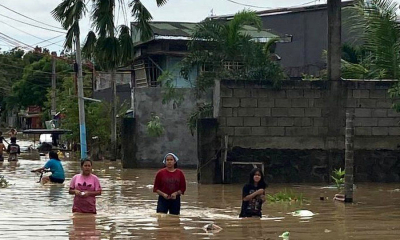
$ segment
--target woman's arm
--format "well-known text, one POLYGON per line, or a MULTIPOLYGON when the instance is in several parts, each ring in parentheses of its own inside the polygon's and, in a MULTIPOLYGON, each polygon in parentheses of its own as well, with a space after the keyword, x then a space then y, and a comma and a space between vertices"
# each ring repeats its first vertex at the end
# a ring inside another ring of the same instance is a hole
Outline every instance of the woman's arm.
POLYGON ((74 195, 79 195, 82 193, 80 191, 72 188, 69 189, 69 194, 74 195))
POLYGON ((81 196, 85 197, 92 196, 96 196, 101 195, 101 190, 97 190, 99 191, 82 191, 81 196))
POLYGON ((46 167, 42 167, 34 170, 31 170, 31 172, 40 172, 44 170, 45 168, 46 167))
POLYGON ((156 192, 158 195, 164 197, 166 199, 168 199, 169 198, 168 194, 165 193, 158 189, 157 188, 156 192))
POLYGON ((243 198, 243 201, 249 201, 255 197, 259 195, 264 194, 264 189, 259 189, 253 193, 248 195, 243 198))

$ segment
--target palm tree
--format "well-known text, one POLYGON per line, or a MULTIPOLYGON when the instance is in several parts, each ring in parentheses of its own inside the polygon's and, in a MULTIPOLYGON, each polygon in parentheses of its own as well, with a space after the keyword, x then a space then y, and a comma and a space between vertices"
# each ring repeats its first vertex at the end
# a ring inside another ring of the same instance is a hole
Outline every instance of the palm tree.
POLYGON ((385 78, 391 78, 398 79, 400 76, 400 28, 398 24, 396 10, 398 9, 398 5, 391 0, 380 0, 362 1, 360 0, 350 7, 346 7, 346 11, 349 11, 349 24, 351 24, 352 32, 357 36, 361 36, 362 44, 367 53, 367 58, 364 60, 363 65, 370 69, 371 72, 378 76, 385 78), (382 70, 384 71, 382 75, 382 70))
MULTIPOLYGON (((137 22, 137 27, 141 32, 141 40, 143 41, 149 39, 152 35, 152 30, 150 26, 149 21, 153 19, 150 13, 147 9, 141 2, 140 0, 132 0, 132 2, 128 5, 133 8, 132 9, 131 13, 137 22)), ((160 7, 166 4, 168 0, 156 0, 157 6, 160 7)))
POLYGON ((80 135, 81 155, 81 159, 87 158, 86 130, 85 121, 85 115, 83 93, 83 86, 82 63, 81 59, 80 36, 79 20, 85 15, 87 10, 84 0, 63 0, 51 13, 54 18, 61 23, 64 29, 68 30, 66 35, 66 39, 64 44, 64 48, 68 50, 72 50, 73 43, 75 43, 76 53, 76 63, 78 66, 78 95, 79 115, 80 135))
MULTIPOLYGON (((95 30, 88 33, 83 49, 86 57, 94 58, 103 69, 111 72, 111 87, 112 91, 111 108, 111 161, 116 159, 117 140, 116 127, 116 111, 117 107, 116 96, 116 81, 115 77, 117 67, 126 62, 131 58, 133 51, 133 45, 128 26, 123 25, 119 27, 119 38, 115 37, 117 31, 115 27, 115 20, 114 13, 116 0, 92 0, 91 18, 92 26, 95 30)), ((52 12, 53 17, 61 23, 64 28, 68 30, 66 37, 65 46, 66 49, 71 49, 73 41, 76 46, 76 53, 77 63, 81 65, 80 53, 80 43, 79 20, 84 16, 87 11, 85 3, 85 0, 65 0, 55 8, 52 12)), ((82 78, 81 66, 79 68, 80 72, 78 76, 82 78)), ((124 4, 124 0, 118 0, 120 4, 124 4)), ((83 96, 78 98, 83 101, 83 96)))
POLYGON ((187 80, 190 75, 190 71, 199 66, 204 67, 198 76, 195 86, 199 94, 210 87, 214 85, 214 79, 220 79, 227 78, 234 79, 271 80, 277 81, 285 78, 279 65, 270 60, 271 50, 271 46, 278 40, 272 39, 265 44, 263 44, 253 41, 252 37, 244 31, 246 25, 251 25, 260 31, 262 24, 260 19, 255 12, 247 11, 241 11, 235 15, 230 22, 212 19, 207 19, 199 23, 195 28, 192 35, 192 39, 189 44, 189 54, 183 61, 181 73, 187 80))

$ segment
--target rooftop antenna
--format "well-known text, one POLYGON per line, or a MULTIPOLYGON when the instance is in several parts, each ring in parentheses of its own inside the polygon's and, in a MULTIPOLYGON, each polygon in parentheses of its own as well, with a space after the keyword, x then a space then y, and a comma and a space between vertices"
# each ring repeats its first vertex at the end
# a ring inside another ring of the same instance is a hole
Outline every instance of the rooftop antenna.
POLYGON ((210 17, 216 16, 214 14, 214 13, 213 9, 211 9, 210 13, 210 17))

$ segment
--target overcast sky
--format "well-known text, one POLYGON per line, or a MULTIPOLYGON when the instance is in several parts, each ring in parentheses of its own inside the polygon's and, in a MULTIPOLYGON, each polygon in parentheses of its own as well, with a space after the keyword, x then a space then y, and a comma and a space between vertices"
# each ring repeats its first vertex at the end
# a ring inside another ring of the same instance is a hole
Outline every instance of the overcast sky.
MULTIPOLYGON (((3 38, 10 37, 21 42, 19 45, 27 47, 38 45, 59 53, 62 49, 63 40, 65 36, 62 29, 53 28, 60 27, 59 23, 53 19, 50 13, 62 0, 0 0, 0 47, 3 52, 14 47, 16 43, 7 41, 3 38), (47 29, 43 29, 24 24, 25 23, 34 25, 47 29), (18 14, 19 13, 35 20, 29 19, 18 14), (38 22, 42 22, 54 27, 44 25, 38 22)), ((150 11, 155 21, 178 21, 197 22, 202 20, 211 14, 218 15, 233 14, 245 8, 253 10, 266 10, 272 8, 303 6, 326 3, 326 0, 315 1, 305 0, 170 0, 165 6, 158 8, 155 3, 155 0, 142 0, 142 2, 150 11), (252 5, 258 7, 249 7, 244 5, 252 5), (243 5, 237 4, 233 2, 242 3, 243 5)), ((89 19, 84 19, 81 24, 82 42, 90 27, 89 19)), ((118 16, 118 24, 125 23, 123 11, 117 8, 115 15, 118 16)), ((130 22, 134 20, 130 15, 130 11, 127 6, 127 21, 130 22)), ((126 6, 129 0, 125 0, 126 6)))

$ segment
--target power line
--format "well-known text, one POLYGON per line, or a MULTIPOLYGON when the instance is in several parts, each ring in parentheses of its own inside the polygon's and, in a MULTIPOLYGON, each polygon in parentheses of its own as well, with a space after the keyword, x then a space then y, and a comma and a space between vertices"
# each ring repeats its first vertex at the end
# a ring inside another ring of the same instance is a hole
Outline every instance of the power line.
POLYGON ((45 42, 49 42, 53 44, 51 44, 52 46, 54 44, 62 47, 64 47, 55 43, 53 43, 48 40, 38 37, 37 36, 22 30, 15 27, 12 27, 8 24, 0 20, 0 22, 12 28, 13 29, 17 30, 31 36, 44 41, 45 42))
POLYGON ((18 40, 7 35, 1 32, 0 33, 0 38, 1 38, 7 41, 12 44, 17 46, 24 45, 30 48, 34 49, 35 48, 31 46, 18 40))
POLYGON ((44 25, 58 29, 65 30, 62 28, 53 26, 46 23, 44 23, 40 21, 34 19, 20 13, 5 6, 1 4, 0 5, 0 6, 8 10, 13 12, 26 18, 36 22, 39 23, 43 24, 44 25))
POLYGON ((245 4, 231 0, 226 0, 229 2, 239 5, 250 7, 257 8, 261 8, 265 9, 266 8, 271 9, 271 7, 265 7, 257 6, 246 4, 245 4))
MULTIPOLYGON (((249 7, 255 8, 270 9, 274 9, 271 7, 267 7, 257 6, 253 5, 245 4, 231 0, 226 0, 226 1, 239 5, 249 7)), ((297 5, 286 7, 284 8, 289 8, 303 6, 311 3, 315 3, 316 1, 314 0, 309 2, 308 2, 298 5, 297 5)))
MULTIPOLYGON (((32 45, 37 45, 44 42, 51 40, 52 40, 59 37, 63 36, 65 35, 58 35, 58 36, 45 40, 34 44, 32 45)), ((62 41, 64 41, 63 39, 62 41)))
POLYGON ((65 34, 65 32, 63 32, 59 31, 46 28, 38 26, 28 23, 18 20, 2 14, 0 14, 0 16, 2 16, 9 19, 19 22, 23 24, 24 24, 38 28, 54 32, 62 33, 65 34))

